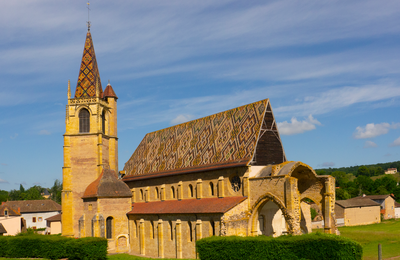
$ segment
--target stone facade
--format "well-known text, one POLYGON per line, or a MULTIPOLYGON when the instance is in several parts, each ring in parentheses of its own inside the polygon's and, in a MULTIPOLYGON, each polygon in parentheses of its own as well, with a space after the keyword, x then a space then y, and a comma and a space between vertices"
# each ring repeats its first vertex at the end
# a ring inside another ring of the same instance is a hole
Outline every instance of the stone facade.
POLYGON ((64 137, 63 204, 62 215, 63 235, 77 237, 95 236, 108 238, 110 252, 128 252, 151 257, 170 258, 196 258, 195 242, 207 236, 226 236, 230 235, 249 236, 263 235, 274 236, 289 234, 297 235, 311 231, 309 207, 304 201, 313 200, 324 217, 325 233, 336 233, 334 205, 335 201, 334 177, 329 176, 317 176, 312 168, 301 162, 287 161, 269 100, 267 99, 169 128, 147 134, 119 175, 123 179, 117 179, 118 165, 116 95, 109 84, 103 93, 100 83, 96 61, 89 67, 88 60, 95 59, 93 46, 88 32, 81 68, 91 67, 94 76, 88 78, 80 73, 75 97, 71 98, 69 86, 66 122, 66 133, 64 137), (82 109, 89 117, 88 122, 81 114, 82 109), (85 133, 81 131, 90 122, 90 128, 85 133))

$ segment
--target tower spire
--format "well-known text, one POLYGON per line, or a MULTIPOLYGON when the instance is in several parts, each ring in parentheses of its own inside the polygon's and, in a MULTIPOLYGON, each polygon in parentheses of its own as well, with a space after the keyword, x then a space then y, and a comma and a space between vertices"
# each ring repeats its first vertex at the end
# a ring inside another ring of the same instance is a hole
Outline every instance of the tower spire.
POLYGON ((85 98, 96 97, 96 84, 98 81, 99 95, 101 97, 103 92, 97 63, 95 53, 94 47, 90 31, 88 30, 87 34, 82 58, 78 80, 75 93, 75 98, 85 98))

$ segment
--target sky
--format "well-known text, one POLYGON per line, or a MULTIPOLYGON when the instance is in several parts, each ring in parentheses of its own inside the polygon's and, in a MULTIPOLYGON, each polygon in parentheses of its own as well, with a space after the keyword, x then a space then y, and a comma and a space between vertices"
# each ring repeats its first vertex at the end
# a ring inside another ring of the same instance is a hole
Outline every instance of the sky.
MULTIPOLYGON (((102 85, 106 86, 109 79, 118 97, 119 167, 120 171, 146 133, 264 99, 269 97, 288 160, 301 161, 314 168, 339 167, 400 161, 400 1, 232 1, 228 0, 210 1, 165 0, 107 1, 90 1, 90 15, 91 29, 102 85)), ((0 190, 18 189, 21 183, 26 188, 35 185, 51 187, 56 179, 62 180, 63 152, 63 135, 65 131, 65 112, 67 101, 67 83, 71 79, 71 90, 75 90, 87 30, 88 12, 86 1, 19 0, 0 2, 0 190)))

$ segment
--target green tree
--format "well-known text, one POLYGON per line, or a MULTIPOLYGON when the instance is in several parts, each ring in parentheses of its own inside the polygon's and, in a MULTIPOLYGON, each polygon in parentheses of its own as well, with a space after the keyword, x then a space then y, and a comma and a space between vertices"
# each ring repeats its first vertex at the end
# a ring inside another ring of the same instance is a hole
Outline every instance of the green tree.
MULTIPOLYGON (((362 175, 360 175, 356 178, 355 182, 358 187, 359 187, 360 191, 360 193, 370 194, 373 193, 374 187, 374 182, 370 177, 362 175)), ((358 194, 361 195, 363 194, 358 194)))
POLYGON ((347 190, 342 188, 336 190, 336 200, 346 200, 351 198, 351 196, 347 190))
POLYGON ((61 196, 62 188, 62 184, 58 179, 56 180, 55 181, 53 187, 49 190, 51 194, 51 196, 50 198, 54 201, 60 204, 61 204, 61 196))
POLYGON ((9 193, 7 192, 9 191, 1 190, 0 191, 0 205, 2 201, 3 202, 4 202, 8 200, 9 193))
POLYGON ((24 200, 40 200, 44 199, 41 194, 43 190, 43 188, 39 186, 36 185, 30 188, 26 191, 24 200))
POLYGON ((362 166, 358 168, 357 172, 357 176, 370 176, 370 172, 368 168, 366 166, 362 166))
POLYGON ((346 184, 349 180, 349 176, 344 172, 342 171, 334 171, 331 175, 331 176, 335 177, 336 183, 336 187, 342 187, 345 182, 346 184))

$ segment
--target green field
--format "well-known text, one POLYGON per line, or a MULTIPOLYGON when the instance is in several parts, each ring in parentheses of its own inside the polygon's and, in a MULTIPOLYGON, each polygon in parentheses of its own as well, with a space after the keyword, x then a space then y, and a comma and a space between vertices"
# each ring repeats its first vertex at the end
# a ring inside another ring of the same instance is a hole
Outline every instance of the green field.
POLYGON ((374 176, 370 178, 375 181, 377 179, 382 178, 386 176, 392 176, 398 181, 396 182, 400 182, 400 172, 397 173, 392 175, 393 174, 388 175, 384 174, 385 175, 374 176))
POLYGON ((349 238, 358 242, 362 245, 364 254, 364 260, 378 259, 378 246, 379 242, 382 245, 383 259, 391 258, 400 260, 400 220, 388 220, 379 224, 375 224, 362 226, 348 227, 344 227, 338 228, 342 236, 349 238))

